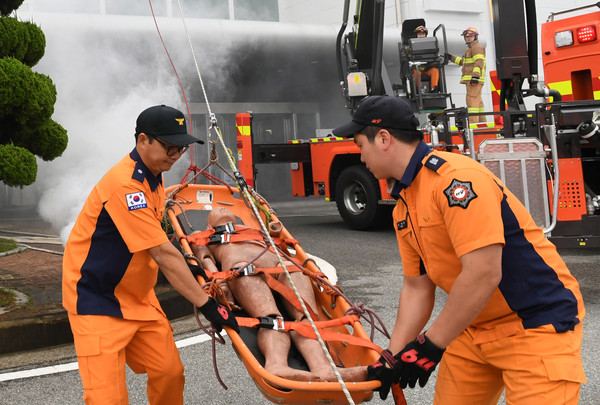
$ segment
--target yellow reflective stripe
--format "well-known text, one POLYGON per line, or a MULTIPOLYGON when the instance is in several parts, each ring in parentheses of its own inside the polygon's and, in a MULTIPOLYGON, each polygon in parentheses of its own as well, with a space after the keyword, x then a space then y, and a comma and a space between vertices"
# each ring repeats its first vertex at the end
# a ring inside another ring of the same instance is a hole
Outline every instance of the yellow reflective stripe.
POLYGON ((471 58, 464 58, 464 62, 465 64, 474 63, 474 60, 471 58))
POLYGON ((551 89, 557 90, 563 96, 572 94, 572 90, 571 81, 562 81, 560 82, 548 83, 548 87, 551 89))
POLYGON ((456 58, 455 56, 455 63, 457 64, 461 64, 462 58, 457 56, 456 58))
POLYGON ((480 76, 481 76, 481 69, 479 67, 475 67, 473 70, 473 75, 480 76))
MULTIPOLYGON (((490 122, 485 122, 487 123, 475 123, 469 124, 469 127, 470 129, 487 128, 495 127, 495 124, 490 122)), ((450 126, 450 131, 458 131, 458 127, 454 126, 450 126)))
POLYGON ((312 142, 314 143, 317 142, 324 142, 337 141, 346 140, 349 138, 337 137, 328 137, 324 138, 312 138, 307 141, 312 142))
POLYGON ((484 59, 486 57, 482 54, 477 54, 472 57, 473 61, 474 60, 484 59))
POLYGON ((247 125, 240 126, 236 125, 236 127, 239 132, 242 136, 250 136, 251 134, 251 127, 247 125))

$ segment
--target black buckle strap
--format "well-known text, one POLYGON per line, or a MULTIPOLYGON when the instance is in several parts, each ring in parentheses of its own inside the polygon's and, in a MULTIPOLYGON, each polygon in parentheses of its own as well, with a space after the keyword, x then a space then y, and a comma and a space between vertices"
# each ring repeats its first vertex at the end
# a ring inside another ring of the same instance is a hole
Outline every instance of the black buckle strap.
POLYGON ((272 317, 258 317, 259 323, 257 326, 260 328, 265 328, 272 329, 278 331, 285 331, 285 326, 283 317, 279 316, 274 318, 272 317))
POLYGON ((234 233, 235 231, 235 227, 234 223, 231 221, 227 223, 226 224, 217 226, 214 228, 215 232, 215 234, 224 233, 234 233))
POLYGON ((208 245, 221 244, 225 244, 230 242, 230 233, 222 233, 220 234, 214 234, 209 237, 209 240, 208 245))
POLYGON ((216 226, 213 231, 215 231, 213 235, 209 236, 209 240, 208 245, 221 244, 230 243, 230 235, 235 232, 235 224, 231 221, 223 225, 216 226))
POLYGON ((245 276, 254 275, 255 273, 255 266, 251 263, 246 266, 242 268, 238 267, 234 267, 230 269, 238 272, 240 276, 245 276))

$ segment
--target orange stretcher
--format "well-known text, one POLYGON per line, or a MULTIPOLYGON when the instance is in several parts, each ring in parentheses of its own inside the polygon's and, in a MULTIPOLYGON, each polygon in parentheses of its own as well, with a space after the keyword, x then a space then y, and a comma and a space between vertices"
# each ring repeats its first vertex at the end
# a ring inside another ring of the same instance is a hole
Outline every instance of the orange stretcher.
MULTIPOLYGON (((337 367, 366 366, 378 360, 381 349, 371 341, 360 320, 360 316, 345 314, 351 307, 347 300, 319 280, 327 281, 325 276, 284 226, 281 235, 277 240, 279 249, 296 263, 300 263, 306 273, 319 276, 314 279, 313 286, 318 306, 315 322, 322 338, 326 342, 329 352, 337 367)), ((241 328, 240 335, 231 329, 225 328, 234 349, 261 393, 266 398, 275 403, 298 404, 316 403, 345 404, 349 402, 347 396, 348 391, 356 404, 368 401, 373 397, 373 391, 379 387, 379 381, 353 382, 344 382, 347 389, 345 393, 340 382, 310 382, 285 379, 272 374, 263 367, 264 359, 252 339, 256 336, 256 325, 261 322, 255 318, 245 318, 236 314, 241 328)), ((237 188, 224 185, 181 184, 167 188, 167 216, 185 256, 195 264, 187 238, 193 231, 203 231, 206 227, 206 217, 213 208, 226 207, 236 215, 238 222, 253 228, 260 229, 260 224, 255 215, 257 211, 265 224, 277 219, 275 213, 259 195, 255 204, 259 209, 255 211, 250 207, 237 188)), ((305 326, 286 322, 287 330, 305 327, 301 333, 314 336, 312 329, 307 330, 305 326)), ((394 391, 397 403, 406 403, 398 386, 394 391)), ((293 367, 301 367, 302 360, 290 359, 289 364, 293 367)), ((197 275, 199 283, 205 286, 208 281, 197 275)))

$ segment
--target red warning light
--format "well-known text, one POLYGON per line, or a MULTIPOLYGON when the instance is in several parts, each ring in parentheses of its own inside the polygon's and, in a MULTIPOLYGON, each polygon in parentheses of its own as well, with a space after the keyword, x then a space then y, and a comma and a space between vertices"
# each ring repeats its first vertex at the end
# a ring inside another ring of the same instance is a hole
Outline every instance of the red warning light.
POLYGON ((594 25, 589 25, 591 26, 587 26, 578 28, 576 32, 578 41, 580 43, 584 43, 588 42, 595 41, 597 37, 596 33, 596 29, 594 25))

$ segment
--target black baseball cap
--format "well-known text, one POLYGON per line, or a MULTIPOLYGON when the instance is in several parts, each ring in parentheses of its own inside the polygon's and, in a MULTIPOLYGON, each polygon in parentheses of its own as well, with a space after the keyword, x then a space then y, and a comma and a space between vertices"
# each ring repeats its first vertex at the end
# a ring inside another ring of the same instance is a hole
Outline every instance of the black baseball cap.
POLYGON ((352 138, 354 134, 360 132, 368 126, 373 126, 388 129, 392 129, 413 132, 417 135, 421 132, 417 130, 419 122, 409 104, 404 100, 398 97, 384 96, 370 96, 365 98, 361 101, 352 118, 352 121, 333 130, 332 132, 335 136, 352 138))
POLYGON ((160 139, 173 145, 180 146, 187 145, 193 143, 205 144, 202 140, 196 138, 188 134, 186 122, 184 114, 175 108, 164 105, 156 105, 148 108, 139 114, 136 123, 136 134, 142 133, 160 139))

